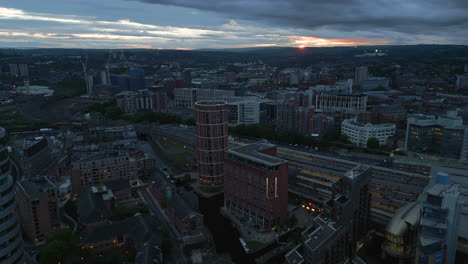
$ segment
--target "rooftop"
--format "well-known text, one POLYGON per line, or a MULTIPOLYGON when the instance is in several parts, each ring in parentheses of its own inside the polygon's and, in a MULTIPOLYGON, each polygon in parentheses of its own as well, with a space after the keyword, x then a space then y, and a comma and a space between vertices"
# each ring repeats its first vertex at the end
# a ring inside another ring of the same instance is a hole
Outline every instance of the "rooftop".
MULTIPOLYGON (((333 228, 329 225, 332 223, 328 223, 323 220, 323 219, 320 218, 314 222, 313 226, 309 227, 313 229, 313 230, 308 236, 310 237, 305 241, 305 245, 314 250, 327 241, 327 240, 338 230, 333 228)), ((306 231, 303 232, 307 232, 307 229, 306 231)))
POLYGON ((269 148, 276 147, 276 146, 270 143, 262 142, 255 143, 243 146, 237 147, 227 150, 227 153, 243 158, 257 162, 269 166, 276 166, 287 162, 288 161, 266 154, 260 152, 269 148))
POLYGON ((121 157, 129 157, 128 153, 123 151, 120 151, 110 150, 108 151, 104 151, 91 156, 75 160, 75 162, 84 162, 95 161, 105 159, 121 157))
POLYGON ((29 179, 18 182, 18 184, 24 191, 26 193, 30 196, 32 196, 45 192, 50 189, 55 188, 54 184, 47 178, 47 177, 43 176, 37 178, 29 179))

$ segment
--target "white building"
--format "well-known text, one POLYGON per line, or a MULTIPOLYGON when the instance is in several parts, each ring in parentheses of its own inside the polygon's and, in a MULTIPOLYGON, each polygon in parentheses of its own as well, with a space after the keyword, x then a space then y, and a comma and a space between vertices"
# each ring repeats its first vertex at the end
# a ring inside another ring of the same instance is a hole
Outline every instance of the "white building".
POLYGON ((257 100, 245 100, 229 103, 228 108, 228 119, 230 125, 249 124, 258 124, 263 122, 265 118, 266 114, 265 100, 255 99, 257 100))
POLYGON ((396 130, 396 125, 391 123, 383 124, 378 124, 374 125, 369 123, 365 124, 357 123, 356 118, 352 118, 343 120, 341 128, 341 133, 347 135, 348 139, 355 145, 361 147, 367 147, 367 141, 371 138, 375 138, 379 140, 379 145, 385 145, 387 141, 388 137, 393 136, 396 130))

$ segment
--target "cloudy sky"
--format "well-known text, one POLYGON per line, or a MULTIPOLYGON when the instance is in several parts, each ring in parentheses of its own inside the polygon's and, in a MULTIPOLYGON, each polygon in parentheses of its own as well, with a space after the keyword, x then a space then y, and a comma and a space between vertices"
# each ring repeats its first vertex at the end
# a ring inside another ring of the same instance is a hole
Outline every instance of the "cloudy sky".
POLYGON ((340 46, 406 44, 468 44, 468 0, 238 0, 234 1, 218 0, 0 0, 0 47, 115 48, 175 48, 179 49, 257 47, 266 46, 340 46))

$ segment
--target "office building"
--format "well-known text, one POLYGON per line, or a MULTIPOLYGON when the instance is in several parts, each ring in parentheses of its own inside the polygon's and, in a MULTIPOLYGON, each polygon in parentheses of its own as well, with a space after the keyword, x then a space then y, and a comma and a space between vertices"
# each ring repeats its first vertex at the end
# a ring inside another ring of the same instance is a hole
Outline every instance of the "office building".
POLYGON ((24 254, 23 245, 23 241, 15 196, 15 189, 14 191, 15 180, 10 173, 11 169, 15 169, 10 163, 9 155, 7 147, 7 136, 4 128, 0 127, 0 188, 2 191, 2 196, 0 200, 0 206, 1 210, 0 215, 0 263, 5 264, 11 264, 22 263, 24 254))
POLYGON ((449 183, 449 175, 445 173, 438 173, 436 179, 436 183, 425 191, 423 201, 421 207, 421 216, 419 220, 419 235, 415 263, 422 264, 431 264, 442 263, 444 264, 455 263, 455 257, 457 246, 458 233, 457 233, 462 203, 459 198, 460 194, 460 185, 449 183))
POLYGON ((370 138, 375 138, 379 141, 379 145, 386 145, 388 137, 393 136, 396 131, 396 125, 391 123, 383 124, 376 124, 374 125, 369 123, 365 124, 359 123, 357 122, 356 118, 342 120, 341 129, 341 133, 347 136, 350 142, 357 146, 362 147, 367 147, 367 143, 370 138))
POLYGON ((355 86, 359 87, 361 84, 361 82, 368 79, 368 67, 364 66, 360 67, 357 67, 355 71, 354 86, 355 86))
POLYGON ((223 101, 201 101, 195 103, 197 138, 197 155, 199 178, 199 183, 205 185, 216 185, 223 184, 224 170, 224 152, 226 151, 228 144, 228 118, 227 103, 223 101))
POLYGON ((318 109, 325 110, 329 109, 336 110, 362 110, 362 111, 366 110, 367 104, 367 95, 359 94, 325 94, 323 93, 316 96, 315 104, 315 108, 318 109))
POLYGON ((394 215, 386 227, 385 232, 385 239, 382 245, 382 255, 383 259, 392 263, 410 264, 413 263, 415 252, 415 247, 417 240, 419 222, 420 212, 420 201, 409 204, 399 209, 394 215))
POLYGON ((464 125, 462 117, 458 115, 457 111, 448 111, 447 116, 431 116, 419 114, 409 116, 407 122, 405 145, 405 151, 411 151, 421 153, 427 153, 453 159, 468 160, 468 126, 464 125))
POLYGON ((109 181, 121 179, 126 180, 135 180, 138 176, 138 162, 126 152, 122 151, 108 150, 88 157, 84 157, 71 162, 72 191, 75 195, 79 194, 83 186, 88 186, 99 185, 109 181))
POLYGON ((267 120, 267 109, 266 102, 259 99, 250 100, 245 100, 234 102, 228 104, 228 119, 230 125, 251 124, 256 124, 265 123, 267 120))
POLYGON ((58 216, 58 199, 55 186, 47 177, 40 177, 36 178, 24 180, 17 183, 16 192, 21 223, 24 232, 27 237, 36 244, 44 243, 47 236, 50 232, 60 227, 58 216))
POLYGON ((240 219, 246 219, 245 224, 264 230, 270 230, 274 227, 282 224, 286 222, 288 218, 288 192, 287 188, 288 184, 288 165, 287 161, 276 157, 276 146, 272 144, 263 142, 259 142, 226 150, 225 161, 225 183, 224 206, 231 214, 240 219))
POLYGON ((154 92, 146 90, 141 90, 137 91, 126 91, 116 94, 116 101, 117 105, 123 113, 148 112, 165 112, 167 109, 169 100, 166 93, 160 91, 154 92))

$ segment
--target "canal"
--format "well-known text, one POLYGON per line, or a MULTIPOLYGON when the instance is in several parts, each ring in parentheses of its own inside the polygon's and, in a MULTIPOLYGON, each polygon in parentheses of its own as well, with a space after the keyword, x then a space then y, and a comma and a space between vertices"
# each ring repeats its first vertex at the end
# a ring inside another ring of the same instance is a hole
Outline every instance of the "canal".
POLYGON ((216 247, 217 253, 228 253, 231 257, 233 262, 241 264, 251 264, 255 263, 255 258, 259 257, 278 246, 278 244, 274 243, 258 252, 251 254, 246 254, 238 238, 240 237, 239 233, 232 225, 229 220, 220 214, 220 209, 223 205, 224 198, 222 193, 213 197, 207 198, 199 196, 199 207, 200 211, 204 216, 204 222, 205 224, 212 234, 216 247))

